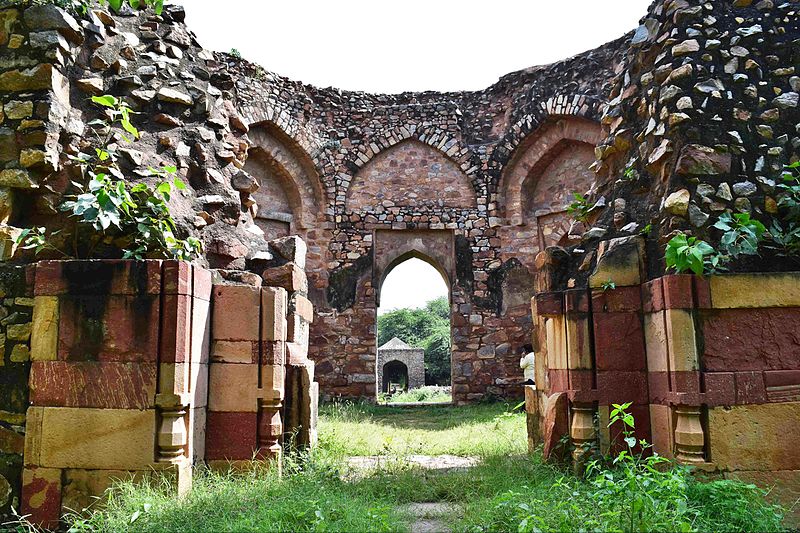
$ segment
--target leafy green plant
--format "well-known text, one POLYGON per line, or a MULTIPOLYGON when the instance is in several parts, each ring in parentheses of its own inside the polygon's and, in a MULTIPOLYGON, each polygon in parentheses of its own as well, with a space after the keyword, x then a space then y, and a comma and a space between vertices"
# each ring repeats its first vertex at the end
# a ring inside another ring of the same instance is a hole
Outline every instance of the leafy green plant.
POLYGON ((759 221, 751 218, 750 213, 737 213, 733 214, 725 212, 721 215, 713 227, 723 231, 719 246, 721 251, 724 255, 719 261, 735 260, 744 255, 758 255, 759 246, 766 231, 766 227, 759 221))
POLYGON ((782 176, 782 182, 777 184, 775 188, 779 191, 777 204, 779 209, 779 217, 774 218, 765 236, 765 246, 776 251, 777 255, 787 257, 800 257, 800 161, 787 165, 782 176))
POLYGON ((240 51, 236 48, 231 48, 229 54, 234 57, 237 58, 241 59, 242 57, 242 55, 240 51))
POLYGON ((594 207, 594 205, 585 197, 581 194, 577 193, 573 193, 574 201, 567 206, 566 210, 575 220, 583 222, 588 221, 589 216, 594 207))
POLYGON ((602 283, 601 287, 603 291, 611 290, 616 289, 616 285, 614 281, 610 279, 608 279, 608 280, 602 283))
POLYGON ((94 96, 91 101, 105 109, 108 119, 99 119, 88 123, 96 129, 97 140, 93 153, 81 153, 70 157, 73 163, 81 168, 84 176, 88 178, 86 183, 73 182, 72 186, 77 192, 71 195, 58 208, 68 214, 69 227, 48 234, 42 226, 24 230, 16 241, 25 249, 33 249, 36 255, 46 250, 58 252, 62 257, 94 257, 99 247, 118 249, 123 259, 166 258, 190 260, 202 252, 201 242, 196 237, 176 238, 176 225, 168 206, 173 190, 185 190, 185 184, 175 176, 176 167, 150 168, 150 175, 159 179, 155 186, 142 182, 132 184, 127 182, 118 163, 119 152, 112 140, 115 135, 128 144, 140 134, 131 122, 132 111, 124 102, 110 95, 94 96), (122 132, 115 130, 114 125, 121 127, 122 132))
POLYGON ((655 518, 670 515, 670 523, 661 526, 673 530, 687 530, 692 526, 686 514, 687 504, 686 492, 688 474, 685 468, 677 466, 667 469, 661 467, 670 461, 656 453, 646 453, 652 446, 645 441, 635 438, 635 419, 628 410, 632 405, 628 403, 612 404, 609 427, 619 423, 625 447, 614 457, 610 467, 599 461, 592 461, 587 468, 587 474, 595 490, 593 496, 602 504, 613 510, 611 523, 616 522, 620 531, 642 531, 653 529, 655 518), (640 451, 635 450, 638 444, 640 451))
POLYGON ((707 270, 713 270, 719 267, 718 256, 713 247, 704 241, 700 240, 695 237, 687 237, 684 233, 673 236, 667 244, 665 254, 665 261, 668 269, 673 269, 676 273, 692 272, 698 275, 702 275, 707 270))
POLYGON ((776 188, 780 194, 778 201, 778 207, 784 209, 784 218, 788 221, 796 223, 800 221, 800 160, 785 167, 781 177, 783 182, 777 183, 776 188))

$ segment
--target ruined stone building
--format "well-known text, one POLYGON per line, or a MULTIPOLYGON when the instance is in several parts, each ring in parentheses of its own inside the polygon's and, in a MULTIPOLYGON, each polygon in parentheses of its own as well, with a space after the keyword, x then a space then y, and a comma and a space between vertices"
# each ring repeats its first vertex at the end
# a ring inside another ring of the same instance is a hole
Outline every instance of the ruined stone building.
POLYGON ((451 316, 453 400, 457 403, 523 395, 517 351, 530 342, 537 352, 537 390, 527 389, 531 442, 544 442, 547 456, 567 432, 576 444, 614 445, 604 422, 611 402, 634 401, 638 430, 662 453, 724 475, 735 472, 761 482, 772 475, 791 491, 800 486, 800 457, 793 428, 800 422, 800 305, 796 274, 795 250, 770 248, 727 265, 732 273, 708 278, 666 274, 665 246, 678 232, 720 246, 719 222, 725 213, 746 214, 770 227, 786 223, 782 172, 800 157, 800 20, 797 3, 778 0, 654 0, 635 32, 559 63, 513 72, 483 91, 382 95, 318 88, 282 77, 235 56, 204 50, 184 22, 184 8, 168 4, 160 16, 148 11, 69 13, 55 6, 8 0, 0 4, 0 251, 11 272, 2 278, 5 351, 0 373, 0 471, 18 498, 20 483, 48 502, 47 517, 82 494, 92 465, 70 462, 46 446, 60 430, 46 409, 81 409, 103 418, 107 409, 148 412, 136 424, 161 427, 158 437, 143 431, 134 466, 109 461, 97 468, 127 471, 155 463, 239 457, 260 449, 278 452, 284 428, 302 428, 304 442, 313 443, 316 386, 324 397, 374 398, 380 384, 376 324, 383 280, 394 267, 412 256, 430 263, 448 281, 451 316), (112 94, 130 104, 141 138, 130 146, 115 132, 128 180, 154 182, 147 169, 173 165, 188 187, 169 201, 181 235, 200 238, 205 252, 189 269, 164 262, 152 280, 131 266, 103 271, 100 284, 75 287, 73 267, 53 266, 15 243, 24 228, 58 229, 66 216, 57 208, 81 174, 71 159, 88 146, 100 110, 89 97, 112 94), (155 361, 209 379, 206 392, 156 368, 140 345, 113 360, 135 363, 133 389, 90 396, 82 383, 107 383, 110 375, 87 363, 70 365, 74 336, 52 339, 53 312, 67 316, 76 299, 103 295, 154 306, 181 334, 164 345, 165 324, 148 330, 162 358, 155 361), (251 392, 240 402, 225 395, 234 382, 251 392), (68 394, 42 393, 57 375, 68 394))

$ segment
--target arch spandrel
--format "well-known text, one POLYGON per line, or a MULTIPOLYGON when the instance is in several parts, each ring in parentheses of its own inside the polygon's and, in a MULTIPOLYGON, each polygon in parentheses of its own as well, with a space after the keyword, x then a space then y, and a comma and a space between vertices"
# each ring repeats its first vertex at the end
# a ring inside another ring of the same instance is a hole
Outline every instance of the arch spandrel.
POLYGON ((415 139, 408 139, 397 143, 375 155, 359 169, 353 178, 347 192, 345 207, 348 212, 371 212, 381 208, 402 207, 424 210, 430 210, 454 208, 464 209, 477 208, 477 196, 471 178, 465 174, 460 165, 441 151, 415 139))

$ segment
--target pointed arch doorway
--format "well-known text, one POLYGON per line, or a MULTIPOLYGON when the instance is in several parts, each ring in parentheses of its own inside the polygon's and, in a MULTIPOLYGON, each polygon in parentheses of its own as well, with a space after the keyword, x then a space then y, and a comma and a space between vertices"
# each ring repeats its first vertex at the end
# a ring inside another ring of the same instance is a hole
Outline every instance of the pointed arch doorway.
POLYGON ((413 384, 438 385, 449 388, 453 382, 452 320, 453 310, 453 283, 455 272, 454 236, 452 231, 426 230, 379 230, 374 233, 374 257, 373 280, 376 306, 381 316, 390 307, 407 309, 401 312, 408 320, 408 327, 385 327, 386 321, 377 318, 376 328, 378 350, 375 368, 377 394, 386 393, 388 363, 401 360, 409 373, 406 388, 413 384), (420 368, 424 356, 424 376, 414 377, 414 368, 420 368), (382 299, 386 287, 388 302, 382 299))

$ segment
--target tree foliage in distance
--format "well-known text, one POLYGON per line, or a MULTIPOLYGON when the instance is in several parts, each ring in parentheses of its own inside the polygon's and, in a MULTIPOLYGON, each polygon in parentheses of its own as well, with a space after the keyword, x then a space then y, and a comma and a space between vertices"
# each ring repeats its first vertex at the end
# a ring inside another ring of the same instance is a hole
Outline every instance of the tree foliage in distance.
POLYGON ((426 384, 449 385, 451 372, 450 353, 451 349, 450 336, 450 307, 447 298, 441 297, 428 302, 425 307, 417 309, 398 309, 382 315, 378 319, 378 347, 396 337, 413 347, 425 348, 426 384))

